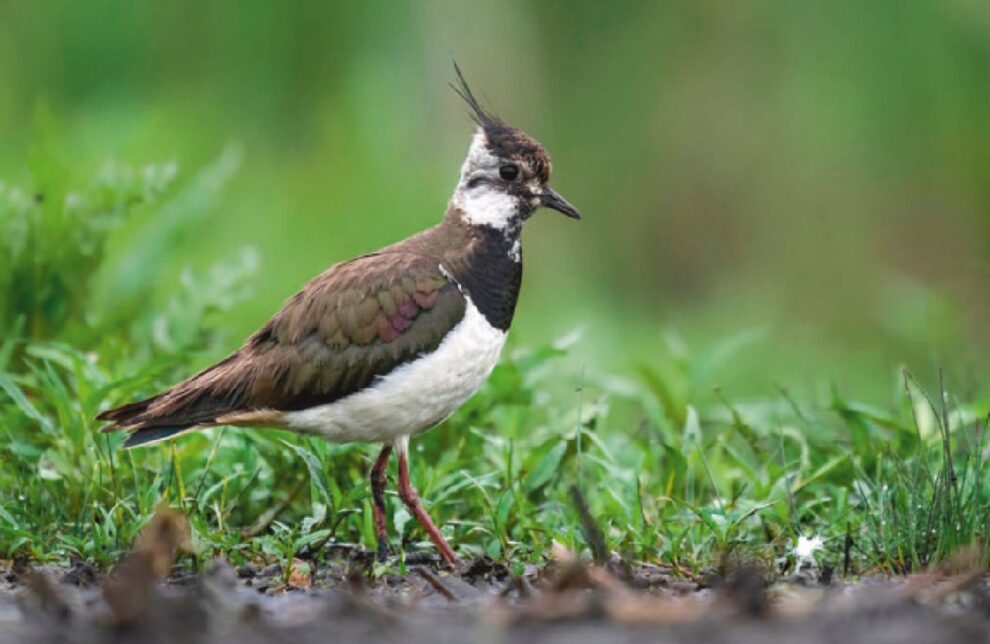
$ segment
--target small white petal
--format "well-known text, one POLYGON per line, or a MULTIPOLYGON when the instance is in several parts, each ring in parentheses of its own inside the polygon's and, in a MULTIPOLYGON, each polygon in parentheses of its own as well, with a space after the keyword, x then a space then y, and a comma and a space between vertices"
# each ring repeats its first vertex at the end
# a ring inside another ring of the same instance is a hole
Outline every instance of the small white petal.
POLYGON ((814 553, 822 549, 824 544, 823 540, 820 536, 816 536, 809 538, 802 535, 798 537, 798 541, 792 551, 795 557, 800 561, 808 562, 814 564, 814 553))

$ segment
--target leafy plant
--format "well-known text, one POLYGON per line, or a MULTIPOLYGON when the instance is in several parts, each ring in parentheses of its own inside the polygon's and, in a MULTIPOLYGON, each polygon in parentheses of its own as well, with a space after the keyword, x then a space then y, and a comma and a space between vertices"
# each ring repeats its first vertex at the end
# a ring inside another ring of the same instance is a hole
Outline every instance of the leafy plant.
MULTIPOLYGON (((412 478, 435 520, 465 556, 486 554, 515 566, 545 560, 553 541, 587 555, 586 526, 569 490, 579 488, 608 550, 686 571, 746 556, 784 567, 799 536, 814 535, 826 546, 819 559, 856 570, 913 571, 943 560, 971 543, 986 548, 990 525, 990 480, 987 473, 987 401, 956 402, 943 384, 932 394, 905 373, 884 409, 847 397, 837 389, 801 398, 782 388, 748 400, 717 388, 717 375, 763 336, 749 331, 697 352, 672 333, 666 352, 620 374, 569 370, 565 359, 577 335, 548 346, 516 349, 506 356, 484 388, 452 418, 412 442, 412 478)), ((81 182, 59 157, 55 125, 42 111, 31 166, 33 186, 22 188, 0 185, 0 394, 0 556, 25 555, 42 561, 75 556, 105 567, 119 557, 162 501, 182 508, 190 517, 200 564, 218 554, 239 563, 258 558, 280 562, 288 577, 301 553, 315 557, 330 540, 375 544, 367 475, 374 449, 359 445, 338 446, 277 431, 212 429, 144 450, 118 451, 120 437, 100 434, 92 418, 105 407, 147 395, 231 348, 216 329, 215 318, 248 292, 243 285, 258 261, 249 250, 205 270, 162 276, 163 259, 181 254, 183 236, 216 203, 239 158, 230 150, 202 170, 187 175, 172 163, 135 168, 115 161, 81 182), (124 244, 114 237, 124 221, 137 227, 124 244)), ((409 549, 430 546, 392 491, 387 497, 400 570, 409 549)))

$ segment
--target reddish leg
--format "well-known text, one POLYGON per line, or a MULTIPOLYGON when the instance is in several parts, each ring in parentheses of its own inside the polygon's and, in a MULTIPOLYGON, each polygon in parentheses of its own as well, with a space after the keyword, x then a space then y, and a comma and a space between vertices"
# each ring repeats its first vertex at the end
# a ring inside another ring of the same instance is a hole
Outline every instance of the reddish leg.
POLYGON ((391 444, 384 444, 370 472, 370 477, 373 499, 374 519, 377 542, 377 558, 383 562, 387 559, 388 547, 387 521, 384 494, 387 481, 386 472, 389 459, 393 448, 391 444))
POLYGON ((404 437, 395 443, 398 449, 398 490, 400 498, 426 531, 430 539, 435 545, 446 563, 455 570, 460 566, 460 561, 454 553, 421 504, 417 493, 410 481, 407 454, 408 438, 404 437))

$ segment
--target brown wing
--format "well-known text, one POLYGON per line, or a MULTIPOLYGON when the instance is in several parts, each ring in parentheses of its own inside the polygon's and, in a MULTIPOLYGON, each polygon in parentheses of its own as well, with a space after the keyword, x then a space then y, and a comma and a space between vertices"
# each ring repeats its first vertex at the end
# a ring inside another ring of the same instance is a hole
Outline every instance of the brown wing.
POLYGON ((466 303, 456 284, 444 275, 436 258, 410 253, 384 253, 360 257, 334 266, 310 282, 234 354, 152 398, 104 412, 98 419, 113 421, 104 431, 123 429, 141 430, 129 437, 128 444, 141 444, 137 433, 144 433, 147 440, 156 440, 194 426, 254 419, 258 425, 282 412, 328 403, 360 390, 407 361, 437 348, 445 334, 464 317, 466 303))

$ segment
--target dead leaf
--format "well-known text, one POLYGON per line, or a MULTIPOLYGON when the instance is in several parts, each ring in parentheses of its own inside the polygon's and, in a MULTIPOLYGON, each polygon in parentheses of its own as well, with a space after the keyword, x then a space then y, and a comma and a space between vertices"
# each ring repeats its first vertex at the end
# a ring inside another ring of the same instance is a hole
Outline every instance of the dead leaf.
POLYGON ((311 567, 309 563, 300 559, 293 559, 291 565, 291 569, 288 581, 288 586, 292 588, 305 590, 310 588, 312 583, 311 576, 311 567))
POLYGON ((103 584, 103 595, 117 623, 122 624, 133 622, 143 615, 154 592, 154 584, 169 573, 179 551, 192 552, 190 527, 188 520, 180 511, 161 506, 137 538, 134 550, 120 561, 103 584))

